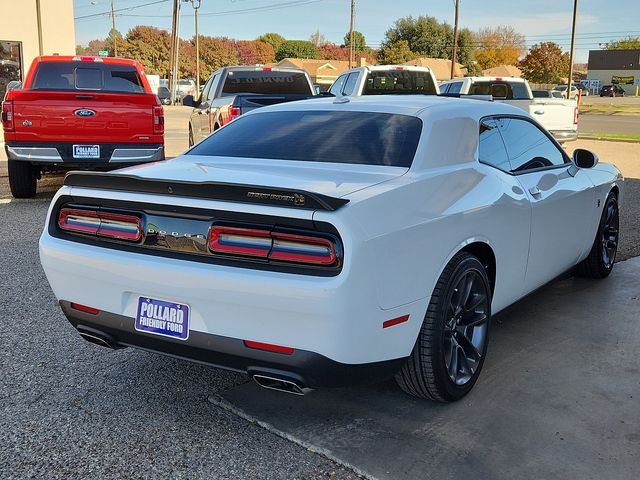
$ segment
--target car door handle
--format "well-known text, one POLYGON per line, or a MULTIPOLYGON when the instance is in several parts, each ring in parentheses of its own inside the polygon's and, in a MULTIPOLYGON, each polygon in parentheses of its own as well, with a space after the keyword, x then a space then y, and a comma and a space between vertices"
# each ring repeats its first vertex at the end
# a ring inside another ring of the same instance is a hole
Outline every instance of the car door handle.
POLYGON ((534 186, 530 188, 529 187, 529 192, 532 196, 536 197, 541 195, 542 193, 542 191, 537 187, 539 186, 534 186))
POLYGON ((540 109, 535 111, 534 110, 534 114, 538 115, 542 115, 546 112, 542 109, 540 109))

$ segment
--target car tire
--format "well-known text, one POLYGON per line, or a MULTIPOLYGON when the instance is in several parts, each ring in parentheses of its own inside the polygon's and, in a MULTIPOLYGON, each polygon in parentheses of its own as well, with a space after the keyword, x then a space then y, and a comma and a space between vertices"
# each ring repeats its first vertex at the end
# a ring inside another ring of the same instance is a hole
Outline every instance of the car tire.
POLYGON ((12 160, 8 160, 8 173, 10 188, 12 194, 14 198, 30 198, 35 196, 37 189, 37 171, 30 163, 21 161, 12 160))
POLYGON ((614 266, 619 238, 619 210, 616 193, 610 192, 605 202, 598 228, 597 234, 590 252, 587 258, 578 265, 577 272, 580 276, 599 279, 607 277, 611 272, 614 266))
POLYGON ((192 147, 194 144, 194 139, 192 127, 190 125, 189 129, 188 140, 189 147, 192 147))
POLYGON ((431 297, 419 335, 410 357, 395 378, 401 389, 413 396, 443 402, 449 402, 461 399, 472 389, 480 373, 486 354, 491 313, 491 300, 490 285, 484 266, 476 257, 466 252, 458 252, 446 266, 438 281, 431 297))

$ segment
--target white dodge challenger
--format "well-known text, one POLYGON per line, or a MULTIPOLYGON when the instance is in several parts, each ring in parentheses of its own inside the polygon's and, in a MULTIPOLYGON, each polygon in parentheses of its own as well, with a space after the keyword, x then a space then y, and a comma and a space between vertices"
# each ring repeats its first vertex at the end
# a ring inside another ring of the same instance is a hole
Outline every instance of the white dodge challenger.
POLYGON ((314 388, 347 385, 395 376, 400 387, 410 394, 441 401, 455 401, 468 393, 477 380, 486 355, 491 316, 572 268, 586 276, 603 279, 612 271, 616 255, 623 179, 616 167, 602 163, 589 151, 577 149, 570 159, 548 133, 519 109, 498 103, 431 96, 388 96, 311 100, 268 107, 245 114, 173 160, 106 173, 70 172, 52 202, 40 242, 40 257, 49 282, 68 320, 87 341, 113 348, 131 346, 246 373, 264 387, 300 394, 314 388))

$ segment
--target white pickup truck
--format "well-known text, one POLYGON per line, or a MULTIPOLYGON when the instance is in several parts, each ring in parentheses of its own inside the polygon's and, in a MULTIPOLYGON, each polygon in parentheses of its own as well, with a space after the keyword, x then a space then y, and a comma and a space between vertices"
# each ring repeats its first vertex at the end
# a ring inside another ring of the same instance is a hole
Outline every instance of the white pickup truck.
POLYGON ((440 91, 433 72, 428 67, 423 67, 400 65, 383 65, 379 66, 369 66, 353 68, 345 72, 336 79, 329 91, 332 95, 353 97, 364 95, 430 94, 437 95, 440 91))
POLYGON ((559 143, 577 139, 578 108, 576 100, 571 100, 552 98, 534 98, 527 80, 521 78, 505 77, 466 77, 443 82, 440 86, 441 93, 446 94, 477 95, 491 95, 495 101, 507 103, 526 111, 542 125, 559 143))

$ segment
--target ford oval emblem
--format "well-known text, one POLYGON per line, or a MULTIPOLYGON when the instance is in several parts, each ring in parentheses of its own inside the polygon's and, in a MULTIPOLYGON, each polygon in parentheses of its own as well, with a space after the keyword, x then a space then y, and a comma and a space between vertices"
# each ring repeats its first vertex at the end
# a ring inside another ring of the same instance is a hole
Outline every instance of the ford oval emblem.
POLYGON ((74 110, 74 115, 81 117, 89 117, 93 116, 97 113, 96 112, 90 109, 79 109, 75 111, 74 110))

